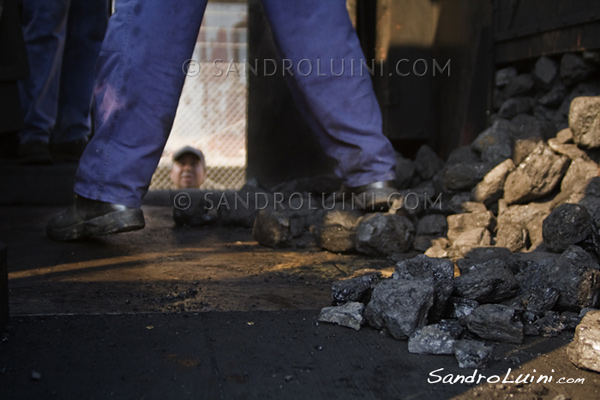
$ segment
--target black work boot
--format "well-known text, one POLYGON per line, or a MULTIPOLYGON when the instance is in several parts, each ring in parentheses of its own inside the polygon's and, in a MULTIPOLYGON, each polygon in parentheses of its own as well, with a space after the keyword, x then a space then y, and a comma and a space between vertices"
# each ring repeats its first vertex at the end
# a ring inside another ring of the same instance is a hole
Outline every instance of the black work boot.
POLYGON ((345 187, 342 189, 346 202, 350 201, 360 210, 368 212, 385 212, 390 208, 394 200, 399 194, 393 185, 393 181, 379 181, 368 184, 351 188, 345 187))
POLYGON ((145 225, 143 213, 141 209, 89 199, 80 196, 76 196, 74 205, 61 214, 52 218, 47 225, 46 229, 48 238, 59 241, 67 241, 76 240, 82 238, 124 232, 142 229, 145 225))

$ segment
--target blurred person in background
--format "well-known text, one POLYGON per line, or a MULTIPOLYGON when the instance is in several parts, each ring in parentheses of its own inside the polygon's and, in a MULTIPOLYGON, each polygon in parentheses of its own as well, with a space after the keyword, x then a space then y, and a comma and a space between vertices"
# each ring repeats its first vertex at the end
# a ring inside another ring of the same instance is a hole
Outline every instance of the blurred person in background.
POLYGON ((204 155, 200 150, 190 146, 186 146, 175 152, 173 156, 173 165, 170 173, 170 177, 175 189, 197 189, 202 185, 206 178, 206 163, 204 155))

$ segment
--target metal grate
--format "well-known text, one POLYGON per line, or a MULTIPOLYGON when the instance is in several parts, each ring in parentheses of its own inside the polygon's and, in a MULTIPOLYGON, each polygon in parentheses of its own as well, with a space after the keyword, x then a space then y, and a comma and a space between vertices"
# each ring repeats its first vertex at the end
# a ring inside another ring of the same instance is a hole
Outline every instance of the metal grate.
POLYGON ((180 100, 173 128, 150 186, 151 190, 171 189, 172 185, 168 174, 172 165, 172 154, 181 147, 188 145, 196 147, 204 152, 207 164, 207 179, 201 188, 221 190, 241 188, 245 182, 246 160, 247 82, 245 70, 246 46, 246 3, 217 3, 209 2, 191 61, 182 67, 182 73, 188 72, 180 100))

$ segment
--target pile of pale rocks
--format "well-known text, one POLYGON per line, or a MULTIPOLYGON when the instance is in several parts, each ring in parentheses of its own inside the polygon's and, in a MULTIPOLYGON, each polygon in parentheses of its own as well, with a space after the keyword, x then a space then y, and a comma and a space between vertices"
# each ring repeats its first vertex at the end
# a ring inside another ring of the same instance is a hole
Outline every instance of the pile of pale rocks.
POLYGON ((383 279, 378 271, 336 282, 332 286, 333 306, 324 308, 318 319, 358 329, 365 324, 387 332, 396 339, 408 339, 409 352, 429 354, 455 354, 460 367, 480 368, 490 360, 493 342, 521 343, 526 335, 554 336, 567 329, 574 330, 583 316, 590 311, 578 329, 568 354, 576 365, 600 371, 600 311, 595 311, 600 305, 600 152, 600 97, 583 97, 572 99, 568 126, 546 141, 538 125, 521 125, 499 118, 469 146, 456 150, 444 164, 428 147, 421 148, 413 165, 421 183, 405 192, 388 214, 377 213, 359 217, 353 225, 347 211, 334 210, 327 213, 321 231, 321 245, 327 249, 330 241, 334 251, 350 251, 352 247, 341 248, 339 236, 353 231, 353 251, 400 260, 399 254, 411 248, 425 253, 397 261, 392 278, 383 279), (416 207, 407 203, 415 193, 426 200, 416 207))

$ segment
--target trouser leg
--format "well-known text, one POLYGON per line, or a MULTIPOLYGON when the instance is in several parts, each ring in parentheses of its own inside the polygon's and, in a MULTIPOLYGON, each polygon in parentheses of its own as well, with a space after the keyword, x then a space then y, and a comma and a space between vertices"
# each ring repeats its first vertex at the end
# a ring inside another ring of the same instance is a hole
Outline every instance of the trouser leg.
POLYGON ((20 134, 20 142, 38 141, 49 142, 50 135, 56 121, 61 64, 65 40, 66 23, 68 14, 69 0, 54 0, 50 1, 34 0, 23 0, 23 30, 30 70, 29 77, 19 82, 21 104, 24 114, 24 127, 20 134))
POLYGON ((74 189, 76 193, 87 198, 139 208, 143 196, 147 190, 172 126, 185 77, 182 66, 192 53, 207 0, 190 1, 182 0, 160 1, 124 0, 117 3, 116 11, 110 20, 97 65, 94 96, 95 133, 85 150, 80 161, 74 189))
POLYGON ((350 188, 378 181, 395 180, 395 155, 392 145, 382 132, 382 121, 381 112, 375 96, 369 74, 358 69, 364 57, 355 31, 352 26, 343 0, 310 0, 296 1, 262 0, 281 57, 291 63, 291 70, 294 74, 289 81, 301 105, 300 109, 308 112, 307 119, 317 136, 327 155, 337 161, 337 173, 350 188))
POLYGON ((57 119, 52 138, 53 143, 62 143, 88 139, 91 129, 90 112, 92 93, 94 82, 94 70, 108 21, 108 0, 71 0, 66 32, 65 48, 63 52, 59 96, 59 103, 57 119))

